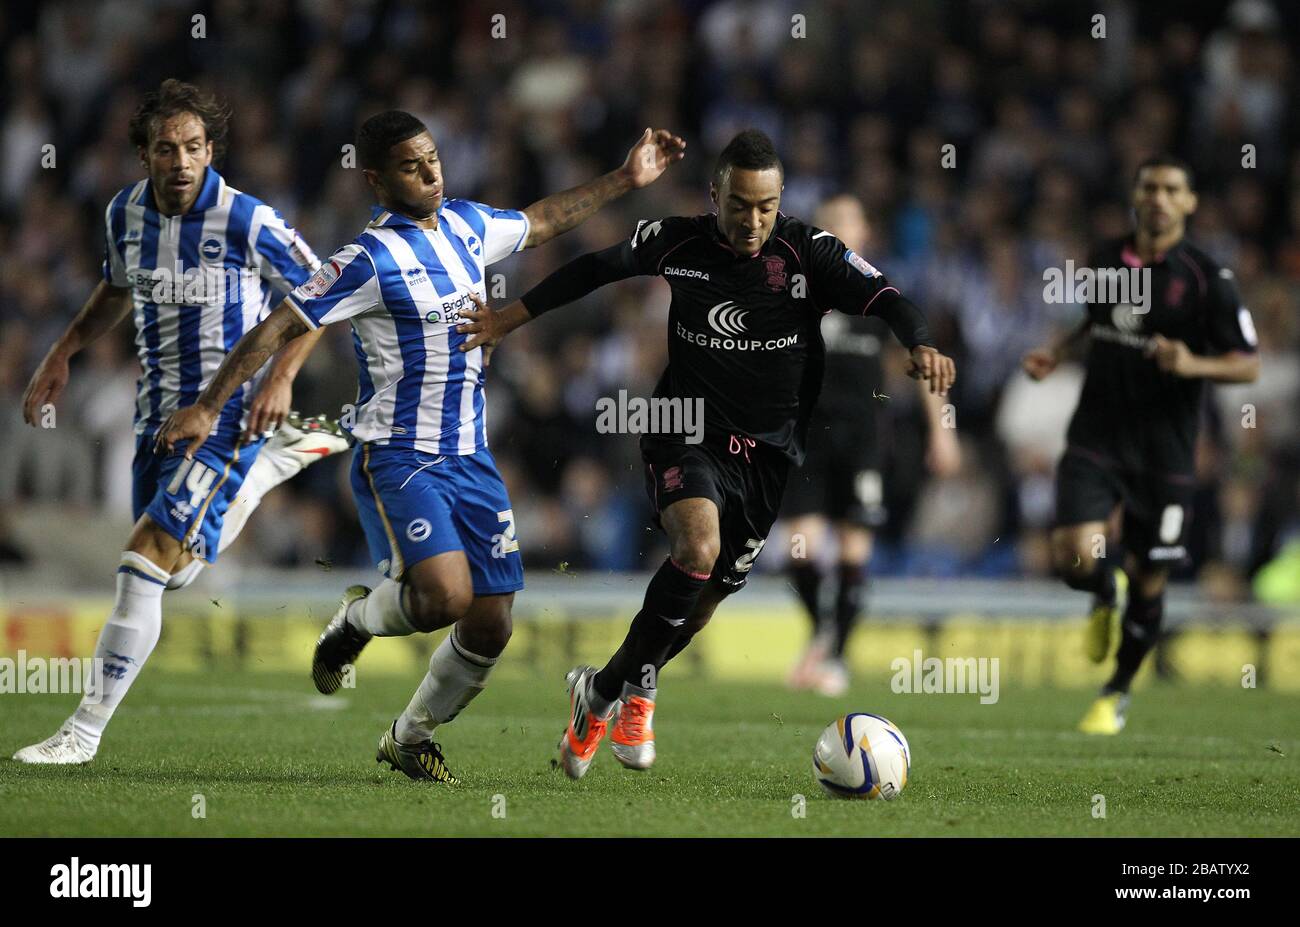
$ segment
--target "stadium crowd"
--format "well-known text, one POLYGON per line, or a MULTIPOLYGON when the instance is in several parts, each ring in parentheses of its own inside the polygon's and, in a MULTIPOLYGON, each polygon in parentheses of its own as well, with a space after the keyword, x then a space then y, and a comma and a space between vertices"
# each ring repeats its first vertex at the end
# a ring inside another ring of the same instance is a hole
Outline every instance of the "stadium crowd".
MULTIPOLYGON (((52 430, 23 427, 19 400, 28 376, 99 279, 105 204, 121 186, 144 176, 125 131, 141 93, 176 75, 218 92, 233 108, 230 149, 219 169, 232 184, 278 207, 323 257, 354 236, 368 218, 370 197, 345 148, 364 117, 392 106, 419 114, 440 144, 448 194, 516 208, 616 166, 644 126, 666 127, 689 139, 687 159, 649 189, 630 195, 560 241, 501 262, 495 302, 518 295, 569 258, 627 237, 638 218, 707 212, 712 157, 737 129, 753 125, 772 135, 787 164, 783 211, 809 219, 822 198, 846 190, 862 198, 873 227, 869 257, 923 309, 960 374, 952 400, 964 453, 961 473, 939 480, 926 474, 923 414, 896 358, 885 391, 888 524, 879 538, 876 574, 1044 575, 1054 467, 1082 374, 1077 364, 1036 385, 1018 372, 1022 353, 1079 319, 1079 306, 1045 303, 1043 270, 1086 259, 1090 240, 1126 233, 1132 166, 1149 154, 1170 150, 1193 163, 1201 199, 1189 237, 1235 272, 1258 331, 1264 371, 1257 384, 1215 390, 1201 451, 1194 568, 1222 596, 1243 595, 1247 579, 1300 529, 1300 114, 1295 93, 1300 9, 1266 0, 1172 4, 1103 0, 1104 39, 1090 11, 1072 3, 807 0, 432 2, 421 0, 219 0, 210 3, 115 1, 5 5, 0 27, 0 562, 30 556, 15 525, 23 508, 53 501, 104 517, 128 517, 135 359, 129 322, 80 357, 52 430)), ((648 397, 666 359, 667 285, 645 277, 610 288, 520 331, 493 356, 488 394, 489 442, 510 488, 527 567, 620 571, 655 562, 661 540, 650 530, 635 436, 596 434, 596 400, 619 392, 648 397)), ((316 465, 269 497, 231 555, 283 566, 368 562, 340 457, 316 465)), ((336 415, 355 395, 355 359, 346 325, 331 329, 296 381, 295 406, 336 415)), ((776 551, 758 561, 767 570, 783 563, 776 551)))

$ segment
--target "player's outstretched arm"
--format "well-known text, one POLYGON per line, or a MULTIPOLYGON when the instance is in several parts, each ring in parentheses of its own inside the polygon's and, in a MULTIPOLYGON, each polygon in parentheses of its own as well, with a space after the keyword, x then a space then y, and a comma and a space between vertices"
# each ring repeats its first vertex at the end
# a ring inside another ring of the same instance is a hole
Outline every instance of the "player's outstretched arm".
POLYGON ((106 281, 100 281, 83 307, 65 331, 49 350, 27 385, 23 399, 23 418, 26 423, 36 426, 44 404, 57 402, 69 379, 69 361, 81 350, 118 325, 132 311, 131 289, 112 286, 106 281))
POLYGON ((222 408, 239 386, 250 378, 285 345, 308 331, 307 326, 286 299, 266 319, 244 335, 224 361, 211 381, 193 406, 176 410, 164 423, 157 435, 155 450, 172 452, 178 442, 189 441, 185 457, 192 458, 194 453, 205 441, 222 408))
POLYGON ((462 352, 479 347, 491 349, 510 332, 543 313, 575 301, 606 284, 637 275, 639 271, 628 259, 624 246, 620 244, 603 250, 582 255, 555 271, 521 297, 498 311, 490 310, 477 296, 471 295, 478 309, 461 311, 462 322, 456 327, 459 333, 470 335, 460 347, 462 352))
POLYGON ((530 223, 530 230, 524 248, 535 247, 581 224, 608 203, 633 189, 644 187, 655 181, 669 165, 684 156, 685 141, 667 131, 648 129, 631 149, 623 165, 618 169, 587 183, 547 197, 529 206, 524 212, 530 223))

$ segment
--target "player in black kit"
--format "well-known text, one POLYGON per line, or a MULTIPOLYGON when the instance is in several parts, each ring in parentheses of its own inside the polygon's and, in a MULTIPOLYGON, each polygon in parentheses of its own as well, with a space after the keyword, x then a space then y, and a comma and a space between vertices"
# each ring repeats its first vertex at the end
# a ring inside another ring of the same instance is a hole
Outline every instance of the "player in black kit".
POLYGON ((820 388, 825 355, 818 323, 829 309, 880 316, 911 352, 909 373, 928 382, 935 393, 946 393, 955 378, 954 363, 931 347, 923 316, 872 266, 830 234, 778 212, 784 173, 772 144, 763 133, 748 129, 734 138, 719 156, 709 191, 718 213, 640 222, 629 241, 574 260, 500 312, 470 311, 458 330, 472 334, 463 348, 493 344, 530 318, 574 300, 607 283, 637 275, 662 275, 672 288, 669 322, 669 364, 655 390, 656 399, 704 402, 703 440, 693 445, 678 434, 645 435, 641 442, 647 489, 670 543, 671 555, 656 572, 624 642, 601 672, 584 665, 567 674, 572 714, 560 744, 560 763, 572 779, 584 775, 617 707, 618 718, 611 738, 616 759, 630 768, 647 769, 655 759, 652 719, 658 672, 707 623, 721 600, 742 587, 775 519, 791 467, 802 462, 808 422, 820 388))
MULTIPOLYGON (((790 581, 812 623, 812 638, 787 680, 793 689, 810 689, 828 697, 843 696, 850 681, 844 653, 852 630, 864 607, 874 531, 887 520, 882 477, 884 465, 884 362, 887 350, 902 351, 890 345, 887 329, 878 317, 826 313, 821 328, 826 354, 825 380, 821 398, 809 424, 806 463, 791 477, 781 512, 791 539, 790 581), (822 550, 834 546, 834 568, 828 573, 824 570, 822 550), (864 404, 863 397, 881 398, 864 404)), ((945 427, 944 399, 930 392, 925 381, 917 381, 930 437, 925 459, 928 467, 938 477, 950 476, 960 468, 960 451, 954 427, 945 427)), ((866 253, 871 232, 861 200, 850 194, 840 194, 821 203, 814 218, 815 224, 835 235, 851 251, 866 253)))
POLYGON ((1184 544, 1194 487, 1194 452, 1205 382, 1252 383, 1260 372, 1250 312, 1242 305, 1230 270, 1221 267, 1185 239, 1186 218, 1196 210, 1197 200, 1191 168, 1176 158, 1161 156, 1142 162, 1136 173, 1132 197, 1137 227, 1131 237, 1099 247, 1088 264, 1095 269, 1119 269, 1130 281, 1127 301, 1094 284, 1082 325, 1053 345, 1026 354, 1023 367, 1034 380, 1048 376, 1074 341, 1090 334, 1085 381, 1057 473, 1057 525, 1052 534, 1053 566, 1070 587, 1092 593, 1094 603, 1085 638, 1086 655, 1094 662, 1104 662, 1117 635, 1116 670, 1078 726, 1084 733, 1115 734, 1124 728, 1131 681, 1159 635, 1168 566, 1185 558, 1184 544), (1128 555, 1123 570, 1110 567, 1105 558, 1106 523, 1116 506, 1123 507, 1122 539, 1128 555), (1122 612, 1122 635, 1115 633, 1122 612))

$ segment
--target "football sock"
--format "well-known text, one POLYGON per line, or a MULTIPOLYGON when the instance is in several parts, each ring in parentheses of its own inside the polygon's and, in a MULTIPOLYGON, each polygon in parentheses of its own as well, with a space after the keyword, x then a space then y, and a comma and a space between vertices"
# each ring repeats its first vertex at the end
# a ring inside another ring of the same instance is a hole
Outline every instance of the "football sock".
POLYGON ((207 564, 195 557, 190 563, 173 573, 166 584, 166 589, 170 591, 178 590, 191 584, 198 576, 207 564))
POLYGON ((96 750, 105 728, 158 641, 161 632, 162 614, 161 604, 169 574, 143 556, 126 550, 122 555, 116 580, 116 596, 114 606, 98 638, 94 656, 102 670, 83 693, 83 697, 72 718, 74 731, 79 741, 96 750))
POLYGON ((386 579, 367 596, 352 603, 347 610, 346 619, 353 628, 377 637, 405 636, 415 633, 416 629, 409 619, 407 609, 407 593, 405 584, 390 579, 386 579))
POLYGON ((429 669, 396 725, 396 738, 400 743, 411 744, 429 740, 438 725, 451 721, 484 687, 497 658, 477 655, 460 644, 455 625, 452 630, 434 651, 429 660, 429 669))
POLYGON ((1158 640, 1163 613, 1163 594, 1150 598, 1143 597, 1138 590, 1131 588, 1122 624, 1122 635, 1116 658, 1117 664, 1115 673, 1102 691, 1126 693, 1144 658, 1158 640))
POLYGON ((839 567, 838 575, 839 583, 836 596, 834 616, 835 620, 834 636, 831 652, 832 659, 842 659, 852 630, 862 609, 865 597, 867 578, 867 568, 865 564, 842 563, 839 567))
POLYGON ((806 560, 794 560, 790 568, 789 574, 795 590, 803 604, 812 624, 814 636, 822 629, 822 612, 820 604, 820 595, 822 580, 822 574, 816 563, 806 560))
POLYGON ((642 608, 634 618, 624 641, 605 667, 593 678, 592 691, 604 703, 611 704, 619 698, 625 681, 653 691, 657 682, 657 668, 663 665, 674 642, 680 635, 684 624, 709 578, 707 574, 687 572, 669 557, 660 567, 648 585, 642 608))

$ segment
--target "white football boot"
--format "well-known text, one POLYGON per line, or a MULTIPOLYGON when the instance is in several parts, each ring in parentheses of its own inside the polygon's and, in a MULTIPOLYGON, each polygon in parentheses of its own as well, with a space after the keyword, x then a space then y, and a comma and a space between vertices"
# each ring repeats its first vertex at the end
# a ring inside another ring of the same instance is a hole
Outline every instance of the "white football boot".
POLYGON ((68 765, 89 763, 94 757, 96 750, 86 746, 77 738, 70 718, 54 735, 42 742, 22 748, 13 755, 12 759, 22 763, 68 765))
POLYGON ((262 448, 255 466, 265 459, 274 469, 274 486, 291 478, 312 463, 348 449, 349 441, 338 423, 322 415, 303 418, 298 412, 291 412, 262 448))

